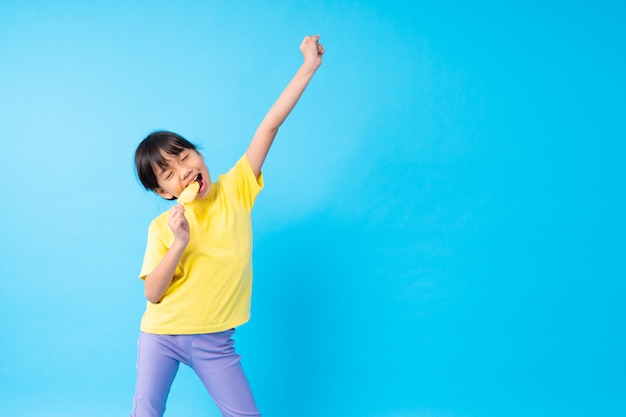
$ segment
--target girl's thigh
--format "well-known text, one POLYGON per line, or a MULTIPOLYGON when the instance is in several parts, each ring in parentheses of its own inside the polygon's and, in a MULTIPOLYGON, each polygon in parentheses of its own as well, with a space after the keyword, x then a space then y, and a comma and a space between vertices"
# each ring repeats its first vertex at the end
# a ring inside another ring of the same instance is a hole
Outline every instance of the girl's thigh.
POLYGON ((142 416, 158 417, 163 415, 171 386, 179 367, 180 359, 176 354, 176 350, 167 339, 168 336, 154 335, 142 333, 139 339, 138 345, 137 378, 136 388, 132 416, 142 416))
POLYGON ((240 361, 240 356, 236 353, 232 337, 234 330, 224 332, 204 335, 197 335, 192 345, 192 353, 191 366, 200 378, 220 410, 224 416, 260 416, 252 391, 240 361))

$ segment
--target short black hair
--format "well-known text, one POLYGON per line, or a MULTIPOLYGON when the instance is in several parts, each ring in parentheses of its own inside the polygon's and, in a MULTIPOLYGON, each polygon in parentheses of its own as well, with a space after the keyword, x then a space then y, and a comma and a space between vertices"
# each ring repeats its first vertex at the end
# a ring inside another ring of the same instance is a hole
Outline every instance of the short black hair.
POLYGON ((135 165, 138 177, 141 183, 147 190, 154 191, 159 188, 157 177, 154 171, 155 165, 164 168, 168 165, 165 155, 177 157, 185 150, 192 150, 197 151, 197 147, 182 136, 169 131, 155 131, 148 135, 138 146, 135 152, 135 165))

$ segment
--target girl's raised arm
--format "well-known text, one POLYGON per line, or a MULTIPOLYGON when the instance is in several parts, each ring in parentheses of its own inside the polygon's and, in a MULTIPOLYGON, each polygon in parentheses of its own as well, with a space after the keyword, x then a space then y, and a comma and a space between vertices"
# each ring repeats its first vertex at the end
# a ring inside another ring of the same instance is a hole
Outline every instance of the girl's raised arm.
POLYGON ((325 51, 322 44, 319 41, 320 35, 306 36, 301 43, 300 48, 304 58, 304 62, 298 70, 295 75, 272 106, 257 129, 246 152, 246 155, 253 170, 256 176, 260 174, 262 166, 272 144, 278 130, 298 101, 310 81, 322 62, 322 57, 325 51))

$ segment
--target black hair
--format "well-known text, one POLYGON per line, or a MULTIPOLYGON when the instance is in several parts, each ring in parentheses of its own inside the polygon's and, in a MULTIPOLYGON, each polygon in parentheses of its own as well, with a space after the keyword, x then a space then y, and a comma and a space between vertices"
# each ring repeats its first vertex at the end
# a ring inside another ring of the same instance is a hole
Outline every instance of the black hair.
POLYGON ((135 165, 138 177, 141 183, 147 190, 154 191, 159 188, 157 177, 154 171, 155 166, 166 168, 168 162, 165 155, 176 157, 181 154, 184 150, 193 150, 197 152, 197 147, 186 139, 175 133, 167 131, 155 131, 147 136, 138 146, 135 153, 135 165))

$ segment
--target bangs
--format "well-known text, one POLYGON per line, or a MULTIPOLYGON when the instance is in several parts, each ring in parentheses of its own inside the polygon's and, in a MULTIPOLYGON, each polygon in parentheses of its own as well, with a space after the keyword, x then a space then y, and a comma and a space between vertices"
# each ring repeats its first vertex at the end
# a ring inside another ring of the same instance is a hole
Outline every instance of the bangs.
POLYGON ((176 158, 185 150, 190 148, 184 147, 177 143, 167 142, 163 147, 159 149, 155 149, 149 156, 150 161, 152 166, 157 166, 163 169, 167 167, 169 163, 170 157, 176 158))

